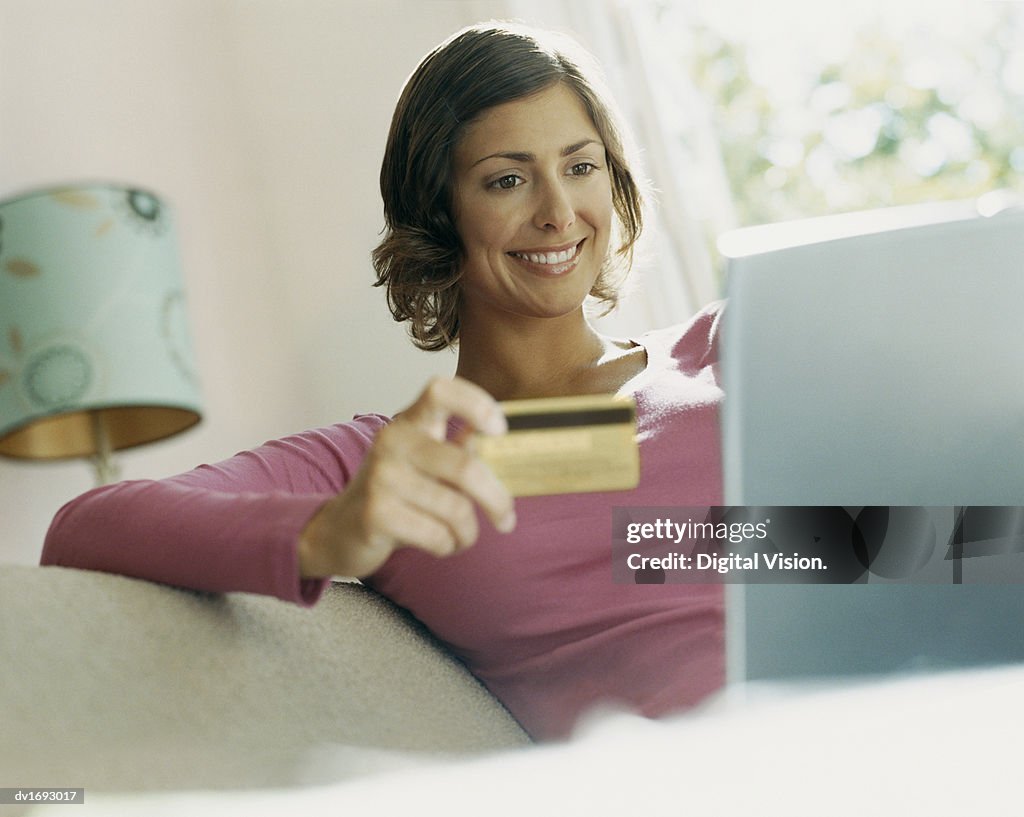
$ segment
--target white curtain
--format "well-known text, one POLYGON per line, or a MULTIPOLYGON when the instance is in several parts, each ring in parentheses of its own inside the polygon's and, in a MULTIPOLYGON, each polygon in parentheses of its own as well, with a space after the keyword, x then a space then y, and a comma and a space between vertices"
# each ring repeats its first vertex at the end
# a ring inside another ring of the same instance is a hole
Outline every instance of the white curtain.
POLYGON ((644 172, 652 183, 654 194, 645 243, 637 264, 637 286, 618 315, 603 322, 614 331, 676 324, 722 294, 709 237, 735 226, 731 199, 707 106, 678 66, 682 61, 671 51, 680 45, 669 41, 659 29, 655 3, 638 0, 504 0, 505 16, 560 30, 576 36, 602 63, 609 83, 640 147, 644 172))

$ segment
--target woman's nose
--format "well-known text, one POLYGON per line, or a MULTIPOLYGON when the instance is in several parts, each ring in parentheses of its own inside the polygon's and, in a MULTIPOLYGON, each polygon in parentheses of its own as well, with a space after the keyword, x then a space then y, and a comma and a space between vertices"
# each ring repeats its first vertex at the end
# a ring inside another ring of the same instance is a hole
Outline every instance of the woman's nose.
POLYGON ((537 227, 546 231, 563 232, 569 228, 575 221, 575 207, 567 191, 561 183, 552 182, 542 187, 535 211, 534 222, 537 227))

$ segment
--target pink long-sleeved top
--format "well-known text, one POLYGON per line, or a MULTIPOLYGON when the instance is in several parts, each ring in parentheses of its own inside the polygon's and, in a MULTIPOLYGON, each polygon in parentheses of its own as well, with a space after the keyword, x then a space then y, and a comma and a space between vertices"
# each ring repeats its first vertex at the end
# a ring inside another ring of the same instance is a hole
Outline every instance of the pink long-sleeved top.
MULTIPOLYGON (((720 307, 715 303, 683 326, 647 333, 635 341, 647 350, 647 368, 626 387, 636 400, 642 478, 634 491, 517 498, 517 528, 503 536, 481 516, 481 535, 472 549, 442 560, 411 548, 399 549, 366 583, 413 613, 453 650, 535 739, 554 739, 568 735, 579 716, 598 703, 623 707, 652 717, 690 707, 720 687, 724 680, 724 611, 721 585, 614 583, 611 570, 612 506, 697 506, 721 504, 721 468, 718 415, 722 394, 716 370, 720 307)), ((219 463, 160 481, 132 481, 95 489, 70 502, 57 513, 46 539, 41 563, 108 571, 207 591, 263 593, 306 605, 316 603, 327 581, 300 579, 296 546, 303 527, 325 501, 345 487, 388 418, 373 414, 272 442, 219 463)))

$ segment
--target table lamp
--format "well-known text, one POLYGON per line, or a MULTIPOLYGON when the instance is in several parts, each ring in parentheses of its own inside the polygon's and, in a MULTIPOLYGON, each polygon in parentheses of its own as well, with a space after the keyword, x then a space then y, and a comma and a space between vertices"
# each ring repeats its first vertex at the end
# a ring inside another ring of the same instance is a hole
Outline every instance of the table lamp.
POLYGON ((166 438, 188 429, 200 420, 200 401, 186 314, 176 236, 170 208, 156 194, 139 188, 89 184, 37 191, 0 201, 0 454, 14 458, 47 460, 91 457, 99 485, 117 478, 111 452, 166 438))

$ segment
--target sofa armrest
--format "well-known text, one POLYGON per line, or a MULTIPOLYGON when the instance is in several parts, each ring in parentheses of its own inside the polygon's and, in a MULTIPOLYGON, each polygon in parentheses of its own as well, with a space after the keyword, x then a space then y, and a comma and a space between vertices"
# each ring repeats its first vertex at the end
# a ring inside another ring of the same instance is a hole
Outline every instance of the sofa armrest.
MULTIPOLYGON (((0 571, 0 703, 4 731, 0 754, 5 786, 34 785, 84 786, 102 790, 276 786, 309 781, 309 756, 320 748, 441 754, 477 752, 526 744, 529 740, 503 707, 413 619, 389 602, 360 584, 334 583, 315 607, 307 610, 270 598, 244 594, 208 595, 98 572, 52 567, 1 566, 0 571)), ((334 764, 331 774, 336 780, 346 774, 334 764)))

